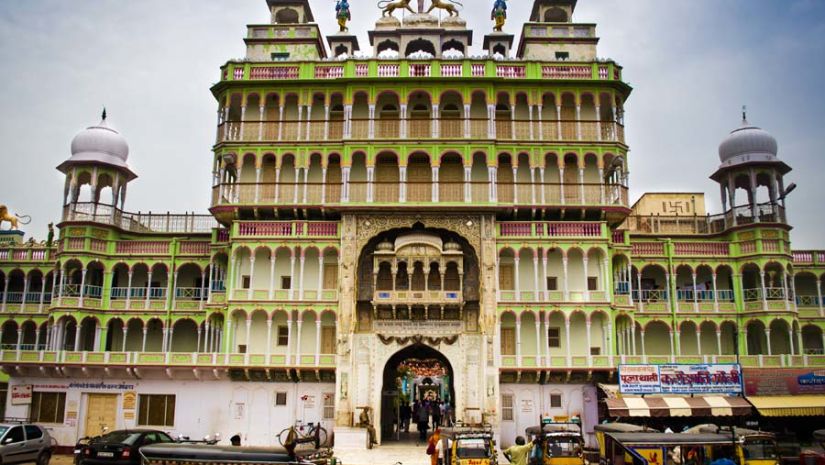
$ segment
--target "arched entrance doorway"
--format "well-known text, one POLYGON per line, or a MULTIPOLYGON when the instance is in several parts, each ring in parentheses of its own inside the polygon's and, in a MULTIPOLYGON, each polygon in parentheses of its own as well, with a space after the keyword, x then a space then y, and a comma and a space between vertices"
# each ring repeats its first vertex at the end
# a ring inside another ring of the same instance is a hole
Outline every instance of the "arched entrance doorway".
POLYGON ((407 347, 394 354, 387 362, 384 368, 381 407, 381 427, 382 441, 393 441, 418 438, 414 417, 408 433, 400 431, 401 408, 404 404, 411 408, 417 403, 433 409, 435 403, 446 403, 454 411, 455 395, 453 369, 448 359, 439 351, 429 346, 419 343, 407 347))

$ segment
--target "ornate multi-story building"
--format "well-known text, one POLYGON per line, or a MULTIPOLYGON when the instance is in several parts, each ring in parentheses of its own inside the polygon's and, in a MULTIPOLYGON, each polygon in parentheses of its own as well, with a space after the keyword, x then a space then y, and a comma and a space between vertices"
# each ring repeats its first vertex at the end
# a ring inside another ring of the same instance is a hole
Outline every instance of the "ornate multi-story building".
MULTIPOLYGON (((279 431, 297 420, 320 421, 344 436, 369 406, 381 440, 392 441, 399 400, 427 393, 449 401, 458 420, 493 423, 506 443, 541 417, 580 418, 588 432, 598 420, 599 384, 614 384, 619 364, 739 363, 757 379, 799 376, 799 370, 824 369, 822 277, 825 272, 825 252, 791 250, 783 178, 791 169, 779 159, 776 139, 745 121, 719 146, 720 165, 711 178, 720 184, 723 212, 707 214, 703 193, 646 194, 632 206, 628 199, 628 155, 622 110, 631 92, 618 63, 598 58, 596 25, 572 22, 576 0, 535 0, 515 51, 513 34, 490 31, 478 56, 470 53, 473 32, 461 17, 409 11, 401 20, 387 10, 369 34, 372 53, 360 53, 358 39, 346 31, 347 5, 343 6, 342 32, 323 37, 306 0, 267 0, 272 23, 248 25, 246 59, 227 61, 212 91, 218 103, 218 126, 211 164, 213 180, 211 216, 126 212, 126 187, 135 180, 125 139, 104 121, 80 133, 71 143, 71 157, 57 168, 66 176, 59 236, 44 243, 22 242, 22 232, 6 232, 0 249, 1 365, 10 378, 6 414, 48 423, 63 446, 108 427, 157 426, 192 436, 241 433, 246 444, 271 444, 279 431)), ((712 403, 714 414, 729 414, 740 404, 722 396, 712 403)), ((771 416, 771 403, 757 397, 755 410, 771 416)), ((821 398, 811 398, 808 407, 823 415, 821 398)), ((674 404, 689 412, 695 403, 674 404)))

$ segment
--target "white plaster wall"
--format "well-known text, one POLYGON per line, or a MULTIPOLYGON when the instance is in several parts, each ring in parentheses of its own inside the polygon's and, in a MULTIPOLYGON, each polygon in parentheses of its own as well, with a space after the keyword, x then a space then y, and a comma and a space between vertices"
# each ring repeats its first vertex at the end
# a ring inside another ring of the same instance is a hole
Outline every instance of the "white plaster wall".
POLYGON ((547 417, 566 417, 571 418, 578 415, 582 419, 586 442, 590 445, 595 445, 595 441, 592 435, 593 427, 598 421, 595 387, 583 384, 570 385, 560 384, 537 385, 501 384, 499 389, 502 394, 514 394, 514 421, 502 421, 500 427, 500 447, 506 448, 514 444, 515 437, 519 435, 525 435, 525 428, 538 425, 540 416, 547 417), (550 408, 550 394, 562 394, 562 408, 550 408))
MULTIPOLYGON (((109 389, 70 387, 71 383, 100 383, 101 380, 62 378, 24 378, 12 377, 9 385, 26 384, 35 385, 35 391, 67 392, 67 414, 73 402, 77 407, 77 421, 66 420, 63 424, 50 424, 44 425, 61 446, 71 446, 84 435, 86 406, 89 393, 119 394, 116 429, 137 427, 135 420, 124 420, 122 405, 122 394, 126 391, 134 391, 138 394, 176 394, 175 426, 162 429, 174 435, 181 434, 197 439, 209 434, 221 433, 222 443, 228 444, 228 439, 234 434, 241 434, 243 445, 278 446, 277 434, 298 419, 308 422, 318 422, 323 414, 324 394, 334 395, 334 383, 248 383, 224 381, 191 381, 112 379, 104 381, 106 385, 124 385, 119 388, 109 389), (275 392, 287 392, 287 406, 275 406, 275 392), (313 402, 300 400, 305 395, 313 397, 313 402)), ((10 396, 6 408, 8 417, 28 417, 29 405, 11 405, 10 396)), ((323 421, 324 426, 331 434, 333 421, 323 421)))

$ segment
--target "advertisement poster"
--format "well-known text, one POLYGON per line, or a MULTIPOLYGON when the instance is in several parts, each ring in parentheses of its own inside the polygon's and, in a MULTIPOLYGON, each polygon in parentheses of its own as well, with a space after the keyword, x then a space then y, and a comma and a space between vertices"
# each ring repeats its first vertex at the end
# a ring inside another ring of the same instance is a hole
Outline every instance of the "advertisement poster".
POLYGON ((619 365, 619 385, 621 394, 652 394, 661 392, 661 388, 659 380, 659 373, 658 366, 654 365, 619 365))
POLYGON ((136 407, 136 403, 137 395, 135 391, 128 391, 123 393, 122 399, 123 407, 122 405, 123 410, 134 410, 136 407))
POLYGON ((659 367, 659 376, 663 394, 742 394, 742 381, 741 368, 736 364, 700 364, 698 365, 663 365, 659 367))
POLYGON ((32 400, 32 385, 13 385, 11 389, 11 405, 26 405, 31 404, 32 400))
POLYGON ((619 365, 619 383, 620 393, 636 395, 647 394, 670 394, 679 395, 702 394, 741 394, 743 390, 741 367, 737 364, 707 364, 685 365, 670 364, 666 365, 619 365))
POLYGON ((750 396, 769 395, 793 395, 816 394, 825 394, 825 370, 795 369, 781 369, 745 369, 745 393, 750 396))

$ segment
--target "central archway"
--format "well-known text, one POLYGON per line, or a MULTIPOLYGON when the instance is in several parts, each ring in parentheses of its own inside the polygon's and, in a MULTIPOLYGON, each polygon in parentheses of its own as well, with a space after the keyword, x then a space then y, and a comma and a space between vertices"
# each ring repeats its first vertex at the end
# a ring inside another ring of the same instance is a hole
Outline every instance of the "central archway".
POLYGON ((408 434, 400 433, 400 409, 405 403, 412 408, 414 402, 426 399, 437 400, 447 403, 453 412, 455 408, 455 399, 454 376, 452 365, 443 353, 427 345, 417 343, 402 349, 395 353, 387 362, 384 368, 381 402, 381 428, 382 442, 401 440, 418 437, 414 418, 408 434))

